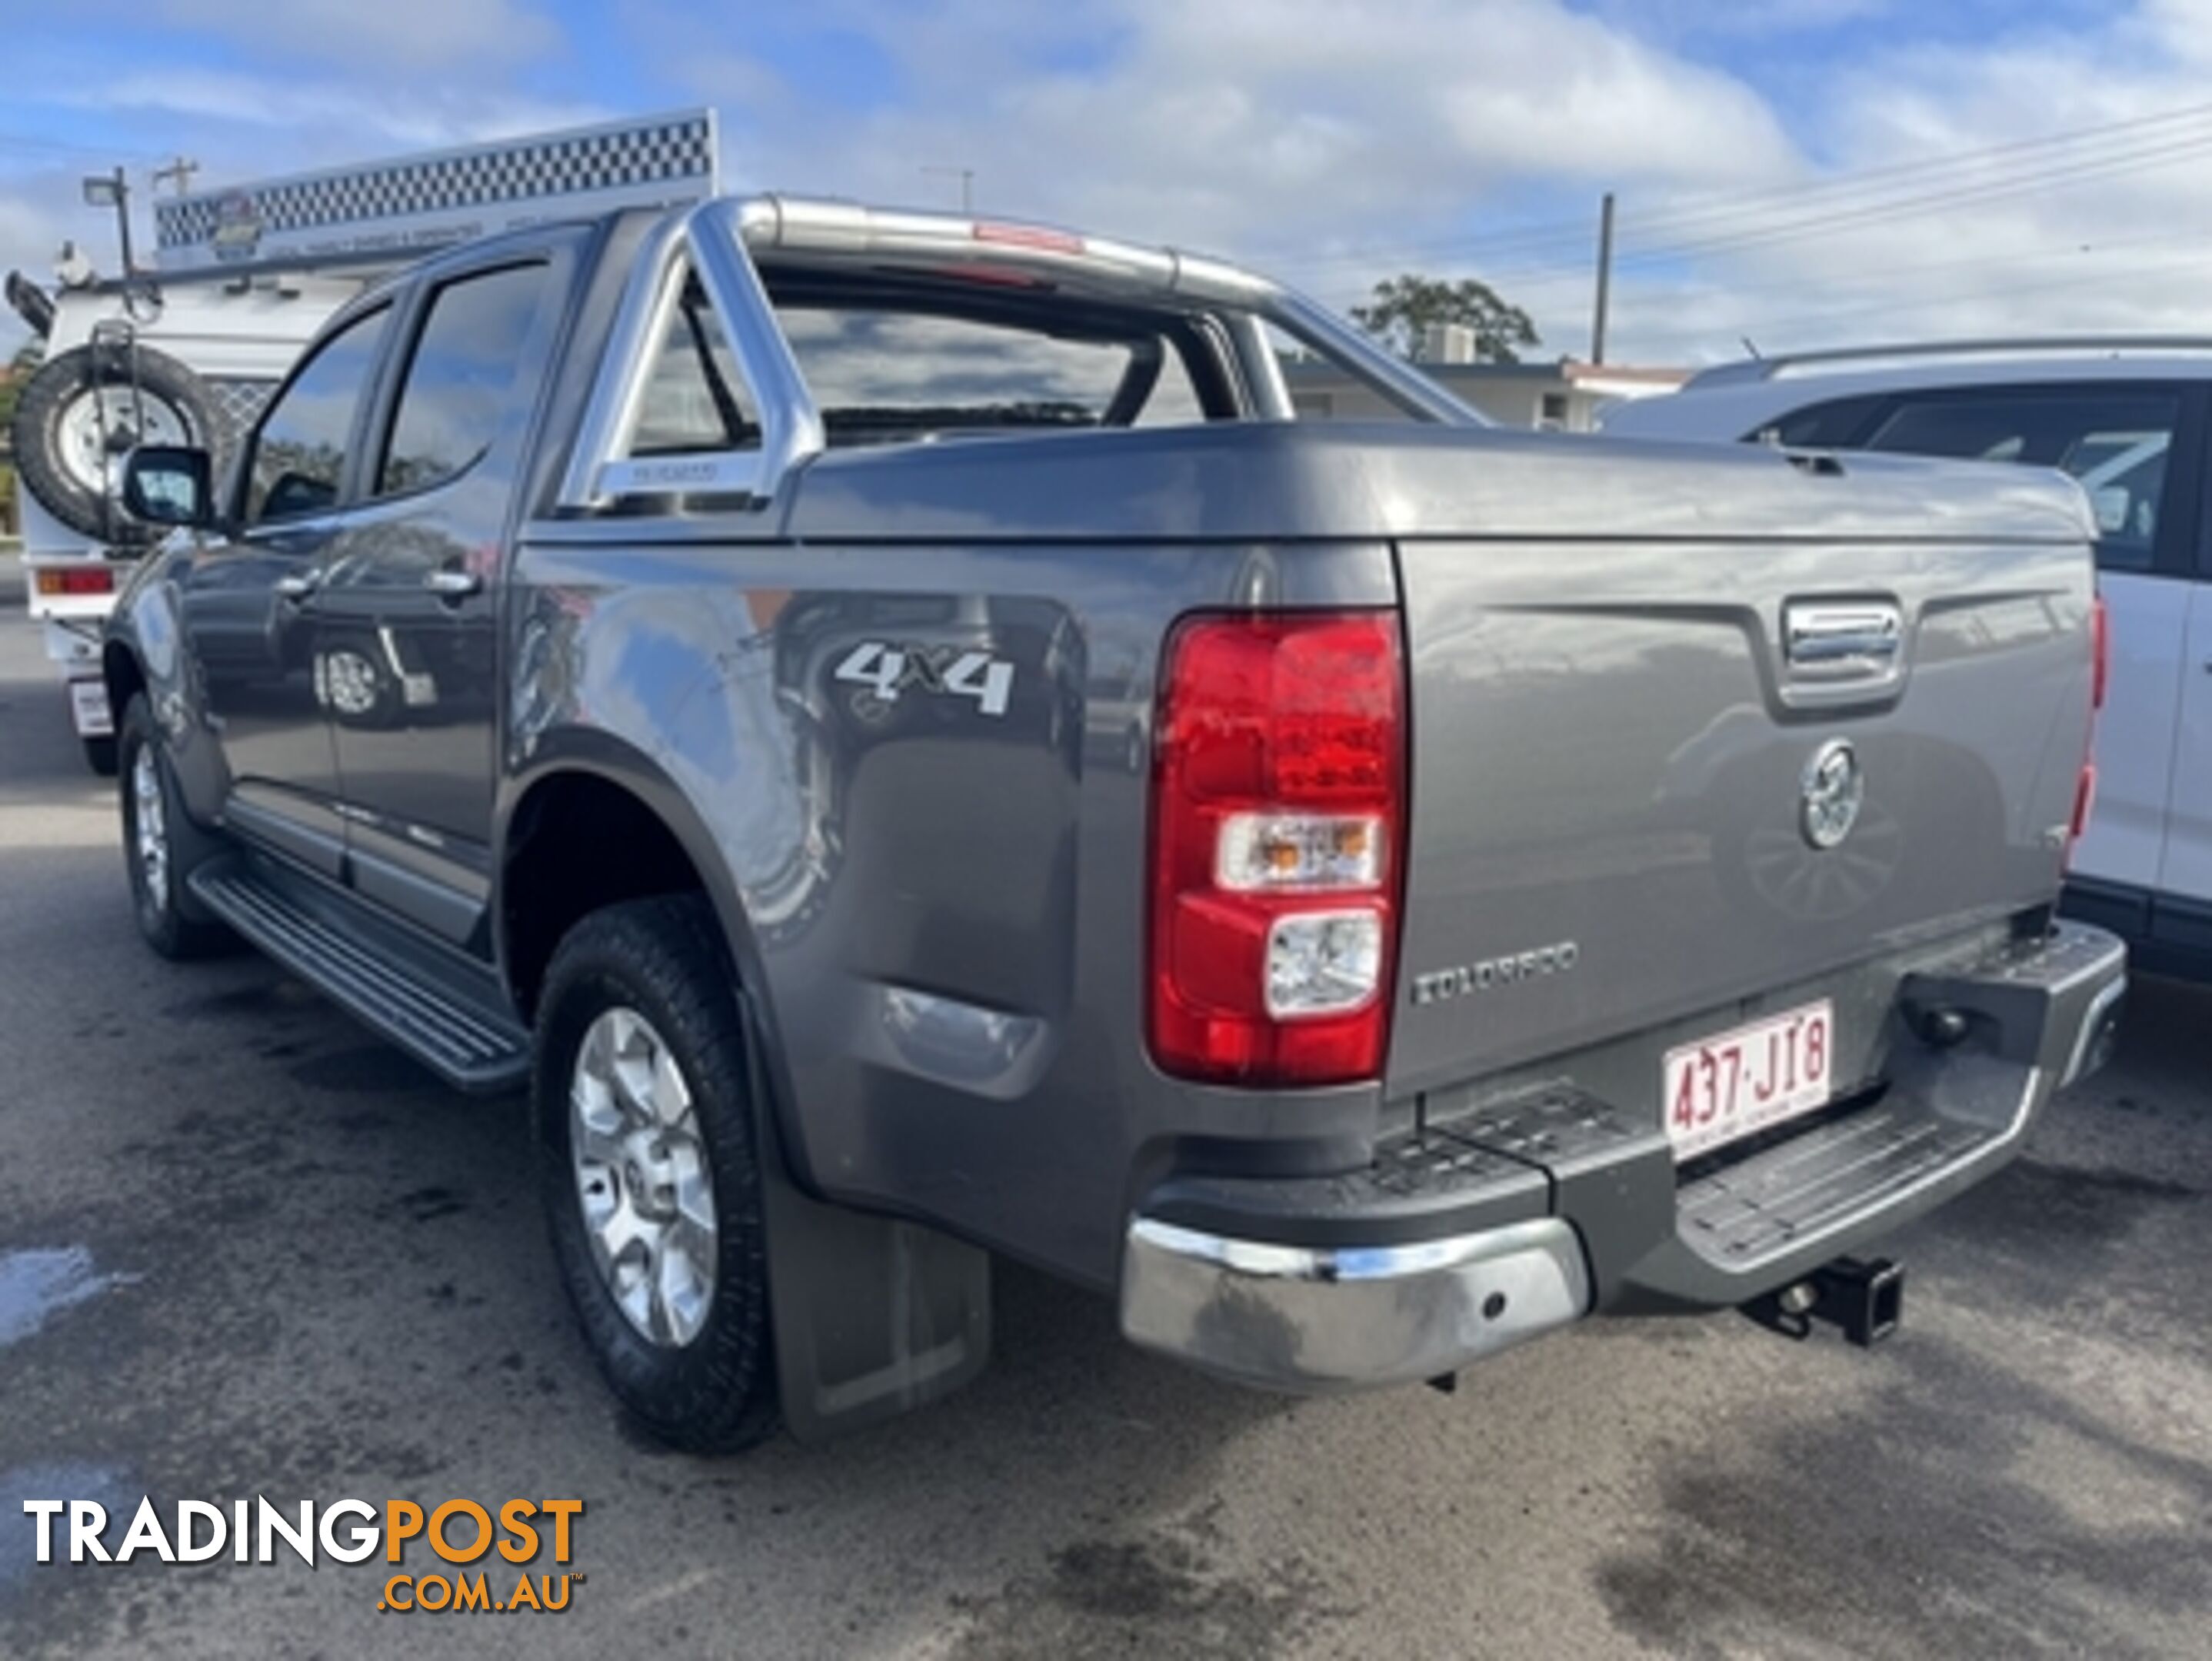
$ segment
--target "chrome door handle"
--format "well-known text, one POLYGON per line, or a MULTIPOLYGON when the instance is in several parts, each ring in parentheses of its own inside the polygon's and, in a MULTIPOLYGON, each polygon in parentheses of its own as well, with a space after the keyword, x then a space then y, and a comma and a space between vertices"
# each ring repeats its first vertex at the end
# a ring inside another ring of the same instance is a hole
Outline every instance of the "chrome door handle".
POLYGON ((300 601, 315 591, 319 583, 319 577, 313 572, 306 573, 287 574, 276 579, 272 585, 276 593, 287 600, 300 601))
POLYGON ((483 586, 483 578, 474 572, 457 569, 438 569, 429 573, 423 578, 423 586, 442 600, 458 600, 478 593, 483 586))

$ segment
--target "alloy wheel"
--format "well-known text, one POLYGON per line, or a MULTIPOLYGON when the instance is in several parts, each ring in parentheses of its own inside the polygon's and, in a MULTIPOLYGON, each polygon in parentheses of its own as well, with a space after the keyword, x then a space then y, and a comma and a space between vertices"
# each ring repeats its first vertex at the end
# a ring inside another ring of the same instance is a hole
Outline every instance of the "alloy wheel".
POLYGON ((585 1033, 571 1075, 570 1143, 577 1192, 594 1262, 617 1305, 638 1334, 660 1346, 682 1347, 696 1338, 706 1322, 714 1288, 718 1232, 710 1165, 689 1083, 674 1053, 647 1020, 631 1008, 616 1006, 600 1012, 585 1033))

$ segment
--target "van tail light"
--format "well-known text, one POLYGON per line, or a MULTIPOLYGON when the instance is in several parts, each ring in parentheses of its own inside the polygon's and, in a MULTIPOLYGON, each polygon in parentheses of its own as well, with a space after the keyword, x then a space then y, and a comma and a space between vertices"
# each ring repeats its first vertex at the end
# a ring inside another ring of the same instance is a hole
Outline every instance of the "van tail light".
POLYGON ((2094 754, 2094 735, 2098 714, 2106 704, 2109 681, 2110 634, 2108 608, 2101 594, 2094 600, 2091 619, 2092 660, 2092 716, 2089 737, 2079 774, 2062 869, 2070 869, 2073 854, 2089 822, 2094 808, 2097 783, 2094 754))
POLYGON ((1367 610, 1205 615, 1183 621, 1170 639, 1161 688, 1152 801, 1148 1031, 1153 1060, 1175 1076, 1249 1086, 1317 1086, 1379 1076, 1387 1046, 1402 875, 1407 787, 1404 665, 1396 614, 1367 610))
POLYGON ((70 567, 40 567, 35 572, 35 592, 44 597, 78 597, 112 594, 115 589, 115 573, 105 566, 90 565, 70 567))

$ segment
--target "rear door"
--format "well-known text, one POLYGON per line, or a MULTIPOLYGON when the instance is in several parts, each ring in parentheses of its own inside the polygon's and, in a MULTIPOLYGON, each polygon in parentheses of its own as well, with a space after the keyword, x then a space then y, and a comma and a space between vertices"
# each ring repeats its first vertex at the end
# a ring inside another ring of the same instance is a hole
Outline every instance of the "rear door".
POLYGON ((2093 819, 2069 864, 2072 877, 2147 891, 2160 888, 2167 848, 2185 686, 2205 420, 2204 390, 2186 382, 1994 385, 1904 394, 1877 415, 1858 447, 1911 454, 2000 460, 2058 468, 2077 477, 2090 497, 2099 527, 2099 582, 2112 621, 2109 699, 2097 728, 2098 787, 2093 819))
POLYGON ((436 271, 422 282, 399 324, 409 340, 374 427, 360 494, 335 542, 316 605, 317 672, 336 747, 354 886, 362 894, 458 943, 475 934, 489 896, 489 835, 495 774, 497 583, 515 486, 551 344, 574 237, 565 233, 538 252, 504 248, 496 264, 436 271))
POLYGON ((232 783, 225 813, 236 828, 330 876, 341 870, 343 844, 334 752, 318 695, 312 640, 319 591, 341 529, 343 505, 352 485, 368 397, 392 311, 386 304, 354 318, 313 352, 273 399, 250 438, 238 476, 232 535, 208 539, 179 582, 179 611, 232 783))

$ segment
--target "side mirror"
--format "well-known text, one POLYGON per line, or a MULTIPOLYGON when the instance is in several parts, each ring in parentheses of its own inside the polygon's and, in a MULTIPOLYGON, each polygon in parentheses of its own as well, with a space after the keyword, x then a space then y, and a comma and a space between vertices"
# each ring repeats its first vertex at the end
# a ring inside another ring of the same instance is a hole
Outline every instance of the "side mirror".
POLYGON ((126 458, 122 491, 122 506, 133 517, 150 524, 204 529, 213 523, 212 461, 208 452, 196 447, 148 445, 136 447, 126 458))
POLYGON ((2103 535, 2118 535, 2126 532, 2132 499, 2130 490, 2126 486, 2102 486, 2092 492, 2092 502, 2097 529, 2103 535))

